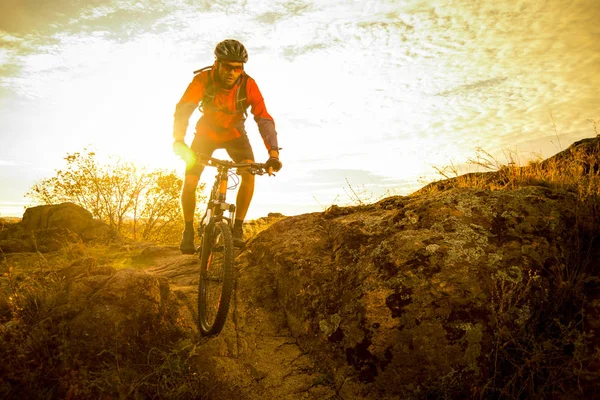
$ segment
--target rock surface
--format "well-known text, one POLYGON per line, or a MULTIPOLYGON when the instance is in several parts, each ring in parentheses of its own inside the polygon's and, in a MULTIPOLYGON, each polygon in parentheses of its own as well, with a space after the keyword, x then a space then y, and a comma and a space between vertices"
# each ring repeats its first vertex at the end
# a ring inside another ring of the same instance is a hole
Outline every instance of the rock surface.
POLYGON ((61 228, 68 229, 77 234, 83 239, 97 239, 111 234, 110 229, 104 222, 94 220, 91 213, 82 207, 71 203, 62 203, 57 205, 45 205, 28 208, 23 215, 22 224, 25 230, 30 231, 54 228, 61 228))
POLYGON ((162 323, 167 312, 169 288, 165 280, 138 270, 128 268, 116 271, 109 266, 81 265, 72 265, 69 272, 77 279, 71 280, 67 288, 68 303, 56 311, 72 318, 63 318, 63 323, 69 325, 70 341, 74 348, 86 350, 82 356, 93 358, 110 348, 113 353, 127 351, 127 347, 139 342, 146 334, 151 336, 159 334, 157 327, 162 323))
POLYGON ((111 239, 115 237, 114 232, 103 222, 93 219, 92 214, 83 208, 72 203, 63 203, 56 205, 46 205, 28 208, 24 213, 22 221, 8 226, 5 231, 0 232, 0 250, 5 253, 25 252, 38 251, 44 253, 58 250, 73 243, 111 239))
POLYGON ((494 347, 492 326, 500 311, 515 321, 514 330, 524 325, 533 311, 551 300, 544 296, 544 288, 548 286, 548 271, 563 262, 574 221, 575 195, 539 187, 529 187, 513 191, 493 192, 478 190, 456 189, 430 196, 388 198, 368 208, 333 209, 329 212, 292 217, 278 223, 255 238, 239 259, 238 304, 236 327, 218 339, 227 342, 235 332, 238 352, 251 359, 258 353, 265 334, 291 337, 327 377, 341 398, 410 398, 443 393, 466 394, 473 383, 486 381, 489 371, 487 359, 494 347), (528 291, 526 301, 514 303, 507 297, 509 292, 528 291))

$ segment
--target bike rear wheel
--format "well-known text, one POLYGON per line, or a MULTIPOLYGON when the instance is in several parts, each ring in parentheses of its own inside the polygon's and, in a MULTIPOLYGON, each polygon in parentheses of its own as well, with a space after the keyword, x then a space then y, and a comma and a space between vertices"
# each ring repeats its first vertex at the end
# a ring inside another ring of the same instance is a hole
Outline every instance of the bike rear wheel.
POLYGON ((234 252, 233 239, 230 227, 227 223, 221 221, 215 224, 211 223, 204 229, 200 258, 200 274, 198 300, 198 311, 199 329, 202 336, 215 336, 220 333, 226 320, 233 289, 233 272, 234 252))

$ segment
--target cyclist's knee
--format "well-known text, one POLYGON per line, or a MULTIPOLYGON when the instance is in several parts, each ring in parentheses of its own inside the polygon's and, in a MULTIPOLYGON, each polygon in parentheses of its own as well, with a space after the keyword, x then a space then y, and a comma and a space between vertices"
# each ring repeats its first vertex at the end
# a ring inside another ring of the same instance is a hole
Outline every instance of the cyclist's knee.
MULTIPOLYGON (((256 176, 244 170, 241 170, 240 173, 242 180, 242 182, 250 183, 254 183, 255 177, 256 176)), ((247 159, 240 162, 244 163, 253 163, 254 161, 250 159, 247 159)))
POLYGON ((203 171, 204 167, 203 165, 199 163, 195 163, 194 165, 189 168, 186 169, 185 179, 188 180, 188 178, 191 179, 196 178, 197 181, 200 177, 203 171))

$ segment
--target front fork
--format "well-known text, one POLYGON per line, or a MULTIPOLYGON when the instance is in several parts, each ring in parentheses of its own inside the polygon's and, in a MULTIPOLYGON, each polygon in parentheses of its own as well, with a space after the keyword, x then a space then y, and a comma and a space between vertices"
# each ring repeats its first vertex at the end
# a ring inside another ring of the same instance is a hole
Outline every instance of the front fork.
POLYGON ((233 222, 235 217, 236 205, 224 202, 209 202, 207 209, 203 217, 198 226, 198 236, 202 236, 203 232, 206 227, 212 220, 217 221, 226 220, 229 225, 233 227, 233 222), (229 212, 229 216, 227 218, 223 213, 227 211, 229 212))
POLYGON ((213 193, 211 193, 211 198, 218 197, 218 200, 210 200, 204 215, 198 226, 198 237, 203 238, 205 230, 211 220, 218 221, 225 219, 233 230, 233 222, 235 217, 236 207, 234 204, 230 204, 225 201, 228 184, 228 176, 227 171, 224 170, 219 172, 217 179, 218 180, 213 188, 213 193), (215 190, 218 186, 218 196, 213 196, 215 190), (227 210, 229 213, 229 218, 223 215, 227 210))

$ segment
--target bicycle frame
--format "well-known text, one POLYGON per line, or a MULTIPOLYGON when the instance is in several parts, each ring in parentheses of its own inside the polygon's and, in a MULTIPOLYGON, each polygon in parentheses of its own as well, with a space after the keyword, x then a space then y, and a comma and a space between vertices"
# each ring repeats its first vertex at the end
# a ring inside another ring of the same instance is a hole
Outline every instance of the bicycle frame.
POLYGON ((226 220, 229 226, 233 227, 236 209, 235 205, 226 202, 226 196, 228 188, 229 176, 229 170, 232 168, 243 168, 248 167, 250 173, 254 174, 263 175, 267 169, 266 164, 254 163, 236 163, 215 159, 211 157, 207 157, 203 159, 205 165, 216 167, 217 171, 205 213, 200 222, 198 229, 198 237, 202 236, 206 227, 211 222, 217 222, 222 220, 226 220), (225 210, 230 212, 228 217, 224 215, 225 210))
POLYGON ((212 221, 226 220, 229 225, 232 226, 234 221, 236 206, 226 202, 226 194, 228 186, 228 173, 229 167, 217 166, 217 171, 205 213, 199 225, 198 231, 199 235, 202 235, 206 226, 212 221), (229 215, 227 218, 224 214, 225 211, 229 211, 229 215))

